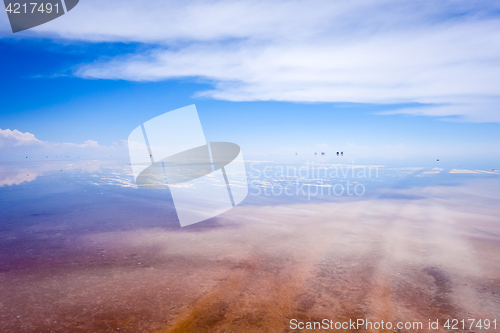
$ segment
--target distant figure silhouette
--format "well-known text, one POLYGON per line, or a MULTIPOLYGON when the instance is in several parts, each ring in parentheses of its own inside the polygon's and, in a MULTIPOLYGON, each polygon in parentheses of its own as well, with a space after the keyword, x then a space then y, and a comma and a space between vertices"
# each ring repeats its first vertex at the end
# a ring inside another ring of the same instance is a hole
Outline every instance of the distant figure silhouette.
POLYGON ((343 152, 341 152, 341 156, 343 156, 343 152))
POLYGON ((439 159, 436 160, 439 161, 439 159))
POLYGON ((315 154, 316 155, 317 155, 316 151, 315 154))
POLYGON ((324 151, 323 153, 322 151, 321 155, 325 155, 324 151))
POLYGON ((339 156, 339 152, 335 153, 338 155, 336 156, 339 156))

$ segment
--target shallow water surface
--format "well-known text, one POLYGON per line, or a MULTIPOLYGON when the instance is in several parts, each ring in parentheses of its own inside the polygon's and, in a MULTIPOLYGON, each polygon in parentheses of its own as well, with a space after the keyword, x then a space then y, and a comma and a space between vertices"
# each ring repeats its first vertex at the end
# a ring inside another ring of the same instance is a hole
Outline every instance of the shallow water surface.
MULTIPOLYGON (((496 320, 500 328, 500 179, 499 173, 483 170, 442 169, 434 167, 377 167, 378 176, 362 177, 361 170, 371 166, 327 165, 328 172, 336 171, 340 174, 279 174, 280 166, 298 169, 305 164, 260 162, 247 165, 250 193, 242 204, 223 214, 201 223, 181 228, 168 190, 149 190, 135 187, 127 160, 88 161, 4 162, 0 168, 0 327, 6 332, 291 332, 290 319, 306 322, 327 319, 340 322, 358 319, 391 322, 423 322, 470 318, 496 320), (348 195, 347 182, 353 186, 348 195)), ((372 331, 362 327, 359 332, 372 331)))

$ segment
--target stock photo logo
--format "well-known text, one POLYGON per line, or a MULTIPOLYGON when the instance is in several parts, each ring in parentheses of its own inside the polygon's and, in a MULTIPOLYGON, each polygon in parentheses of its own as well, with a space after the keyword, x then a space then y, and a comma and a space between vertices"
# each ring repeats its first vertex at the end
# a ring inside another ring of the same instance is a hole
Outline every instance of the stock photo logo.
POLYGON ((78 4, 79 0, 45 0, 38 2, 31 0, 4 0, 4 2, 11 27, 13 33, 23 31, 48 22, 61 16, 73 9, 78 4))
POLYGON ((195 104, 168 112, 147 121, 133 130, 128 139, 128 146, 131 165, 135 181, 138 187, 149 189, 165 189, 169 188, 175 207, 181 227, 193 224, 216 216, 229 210, 243 201, 248 194, 248 182, 243 157, 239 146, 229 142, 206 142, 195 104))

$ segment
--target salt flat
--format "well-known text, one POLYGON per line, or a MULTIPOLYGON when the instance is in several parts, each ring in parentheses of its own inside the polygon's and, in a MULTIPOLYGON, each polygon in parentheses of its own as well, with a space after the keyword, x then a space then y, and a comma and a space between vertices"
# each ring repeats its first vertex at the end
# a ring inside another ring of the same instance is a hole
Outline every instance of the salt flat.
POLYGON ((486 174, 458 175, 445 172, 418 177, 425 169, 411 170, 403 176, 386 177, 366 185, 366 196, 319 197, 249 196, 243 204, 213 219, 180 229, 168 193, 119 185, 131 178, 124 168, 111 164, 85 171, 73 167, 58 171, 52 169, 29 181, 7 184, 0 188, 2 220, 0 227, 0 324, 3 332, 282 332, 292 331, 289 320, 320 321, 326 318, 337 321, 362 318, 374 321, 396 322, 459 319, 500 319, 500 177, 486 174))

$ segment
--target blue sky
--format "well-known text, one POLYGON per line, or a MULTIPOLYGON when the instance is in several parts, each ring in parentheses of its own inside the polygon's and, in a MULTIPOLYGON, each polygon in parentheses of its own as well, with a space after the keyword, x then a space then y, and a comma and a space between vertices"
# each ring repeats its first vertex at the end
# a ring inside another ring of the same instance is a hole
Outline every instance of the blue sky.
MULTIPOLYGON (((153 2, 156 9, 138 8, 135 1, 122 1, 120 12, 92 0, 82 1, 75 9, 63 17, 33 29, 13 35, 9 30, 6 13, 0 17, 0 59, 2 66, 0 128, 33 134, 41 142, 82 144, 88 140, 97 141, 100 146, 120 145, 137 125, 164 112, 195 103, 208 140, 237 142, 248 156, 307 154, 313 151, 349 151, 358 162, 379 161, 381 156, 397 160, 433 160, 437 156, 463 161, 481 159, 495 162, 500 151, 500 81, 500 33, 499 6, 482 1, 416 5, 411 2, 374 1, 364 2, 315 2, 316 6, 302 2, 221 2, 195 1, 189 7, 173 2, 153 2), (261 14, 273 10, 275 15, 261 14)), ((35 140, 21 141, 5 131, 2 146, 5 155, 21 152, 35 140)))

